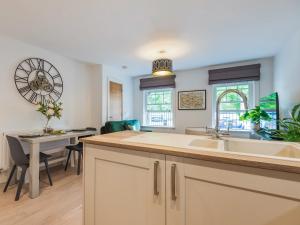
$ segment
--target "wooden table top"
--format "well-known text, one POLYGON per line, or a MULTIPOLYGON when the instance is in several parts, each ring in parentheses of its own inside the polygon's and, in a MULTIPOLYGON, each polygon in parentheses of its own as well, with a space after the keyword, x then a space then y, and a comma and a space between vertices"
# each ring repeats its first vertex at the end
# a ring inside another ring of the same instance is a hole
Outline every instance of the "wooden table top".
POLYGON ((273 170, 285 172, 296 173, 300 173, 300 160, 296 160, 285 158, 267 157, 263 155, 250 155, 231 152, 217 151, 199 150, 158 145, 140 143, 130 142, 125 140, 128 138, 133 137, 144 133, 143 132, 125 131, 102 135, 99 135, 82 139, 85 144, 89 144, 128 149, 137 151, 141 151, 161 154, 197 159, 218 162, 223 163, 239 165, 252 167, 273 170))

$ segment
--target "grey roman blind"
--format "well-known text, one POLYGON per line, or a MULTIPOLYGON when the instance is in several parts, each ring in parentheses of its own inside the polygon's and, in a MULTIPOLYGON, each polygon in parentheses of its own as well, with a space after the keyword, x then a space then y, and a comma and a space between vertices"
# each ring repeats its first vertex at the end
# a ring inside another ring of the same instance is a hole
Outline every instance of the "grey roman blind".
POLYGON ((168 88, 175 88, 176 86, 175 80, 176 76, 174 75, 170 75, 172 76, 153 77, 149 78, 140 79, 140 90, 151 89, 168 88))
POLYGON ((226 68, 221 69, 209 70, 209 84, 231 83, 234 82, 251 81, 255 81, 260 80, 260 72, 261 64, 255 64, 251 65, 242 66, 226 68))

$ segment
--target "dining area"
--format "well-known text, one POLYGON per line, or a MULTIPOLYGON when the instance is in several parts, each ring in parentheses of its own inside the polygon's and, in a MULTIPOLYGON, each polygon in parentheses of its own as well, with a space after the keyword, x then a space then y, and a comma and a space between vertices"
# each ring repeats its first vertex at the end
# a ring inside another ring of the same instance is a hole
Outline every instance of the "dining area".
POLYGON ((63 111, 62 102, 49 101, 37 102, 36 112, 40 114, 45 124, 42 130, 11 132, 3 133, 2 142, 6 152, 7 168, 7 178, 3 190, 4 194, 8 190, 9 186, 16 186, 15 202, 19 200, 24 183, 29 183, 28 194, 31 199, 39 197, 40 193, 40 172, 43 168, 45 170, 49 181, 49 186, 53 186, 53 183, 51 175, 51 167, 60 165, 64 165, 64 170, 66 172, 71 161, 71 166, 77 168, 76 174, 80 176, 83 153, 83 145, 79 138, 88 137, 97 134, 97 129, 93 127, 89 127, 76 129, 55 129, 50 126, 50 121, 61 119, 63 111))
POLYGON ((98 111, 94 107, 93 93, 87 84, 90 80, 90 76, 80 76, 84 71, 78 72, 78 76, 74 74, 73 67, 66 69, 67 61, 55 60, 55 57, 44 58, 38 57, 28 57, 31 53, 25 54, 17 58, 11 58, 8 64, 10 68, 6 72, 8 82, 1 82, 1 94, 0 141, 0 187, 2 194, 0 198, 8 196, 12 200, 18 201, 24 198, 29 200, 39 198, 45 187, 40 183, 45 181, 50 189, 55 186, 55 177, 59 174, 63 176, 71 171, 80 178, 82 173, 83 145, 79 138, 87 137, 98 133, 98 127, 100 123, 98 111), (78 79, 74 82, 75 75, 78 79), (14 192, 14 198, 10 195, 14 192), (42 180, 44 174, 46 179, 42 180))
POLYGON ((15 199, 17 202, 20 198, 20 194, 24 183, 29 182, 28 196, 32 199, 39 197, 40 193, 40 170, 45 169, 49 181, 49 185, 52 186, 53 182, 51 176, 51 167, 63 164, 65 172, 67 170, 70 163, 72 167, 76 167, 76 174, 80 176, 83 153, 83 145, 80 139, 86 137, 94 135, 97 133, 97 128, 88 127, 83 129, 75 129, 60 131, 61 133, 57 134, 45 133, 38 133, 38 132, 23 134, 15 134, 11 133, 6 135, 7 142, 11 160, 10 161, 10 173, 4 188, 2 192, 6 192, 9 186, 16 184, 17 188, 15 199))
POLYGON ((67 171, 65 171, 65 163, 67 159, 67 155, 61 162, 51 164, 50 160, 55 160, 56 155, 50 150, 45 153, 50 155, 54 158, 49 159, 49 169, 53 185, 51 187, 50 185, 47 173, 44 167, 44 163, 40 163, 38 182, 39 180, 39 195, 35 198, 31 198, 30 194, 29 175, 29 170, 27 170, 25 181, 23 185, 19 200, 15 201, 18 184, 14 179, 18 177, 14 177, 6 192, 3 192, 7 179, 3 179, 3 183, 0 186, 0 225, 27 225, 38 224, 65 225, 82 225, 82 203, 83 199, 82 194, 82 181, 83 173, 82 169, 79 177, 77 174, 77 165, 72 156, 67 171))
MULTIPOLYGON (((2 115, 0 123, 0 225, 13 225, 20 224, 24 225, 41 224, 50 224, 61 225, 65 224, 82 225, 82 185, 83 163, 83 147, 82 138, 99 134, 98 126, 99 122, 91 120, 89 112, 84 111, 92 107, 83 104, 74 111, 72 107, 77 105, 65 99, 55 101, 39 98, 33 103, 27 104, 23 100, 19 103, 12 104, 13 111, 7 112, 7 117, 4 117, 6 112, 1 107, 2 115), (22 106, 22 111, 16 109, 22 106)), ((76 93, 72 94, 75 98, 76 93)))

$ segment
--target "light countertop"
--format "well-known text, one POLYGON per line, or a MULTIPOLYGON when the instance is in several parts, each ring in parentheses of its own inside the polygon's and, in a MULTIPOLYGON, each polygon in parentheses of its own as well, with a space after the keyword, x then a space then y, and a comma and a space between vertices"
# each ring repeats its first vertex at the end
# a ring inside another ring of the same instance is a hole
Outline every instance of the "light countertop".
POLYGON ((189 141, 200 136, 177 134, 171 134, 155 133, 153 132, 148 136, 157 138, 161 135, 160 141, 156 143, 152 140, 146 138, 145 133, 142 132, 126 131, 108 134, 95 136, 82 139, 85 144, 99 145, 134 150, 176 156, 211 161, 259 168, 280 171, 285 172, 298 173, 300 174, 300 159, 293 159, 278 157, 273 157, 261 155, 249 154, 244 154, 232 152, 216 151, 203 148, 201 149, 197 148, 185 148, 185 141, 189 141), (172 145, 172 141, 177 144, 172 145))

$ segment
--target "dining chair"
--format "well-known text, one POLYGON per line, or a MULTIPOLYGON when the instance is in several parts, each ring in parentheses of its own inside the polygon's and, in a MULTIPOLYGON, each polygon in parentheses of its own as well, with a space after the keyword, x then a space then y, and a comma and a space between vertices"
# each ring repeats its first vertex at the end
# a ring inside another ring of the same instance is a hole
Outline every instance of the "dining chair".
MULTIPOLYGON (((19 201, 21 191, 24 183, 26 172, 29 167, 30 163, 29 162, 30 155, 24 153, 24 150, 18 138, 16 137, 11 136, 7 136, 7 140, 8 142, 12 160, 13 160, 14 164, 4 189, 3 192, 6 192, 8 187, 15 172, 18 166, 19 167, 21 168, 21 175, 18 184, 17 192, 15 197, 15 201, 19 201)), ((49 181, 51 187, 53 184, 51 177, 48 165, 48 160, 51 156, 44 153, 40 152, 40 162, 44 162, 49 181)))
MULTIPOLYGON (((65 171, 67 170, 70 159, 72 152, 74 153, 76 152, 78 153, 77 166, 77 175, 80 175, 80 171, 81 159, 83 156, 83 143, 81 142, 77 143, 79 144, 66 146, 66 148, 68 151, 68 155, 65 167, 65 171)), ((88 131, 97 131, 97 129, 96 128, 88 127, 85 129, 88 131)), ((94 135, 88 135, 84 136, 79 137, 82 138, 93 136, 94 135)))

